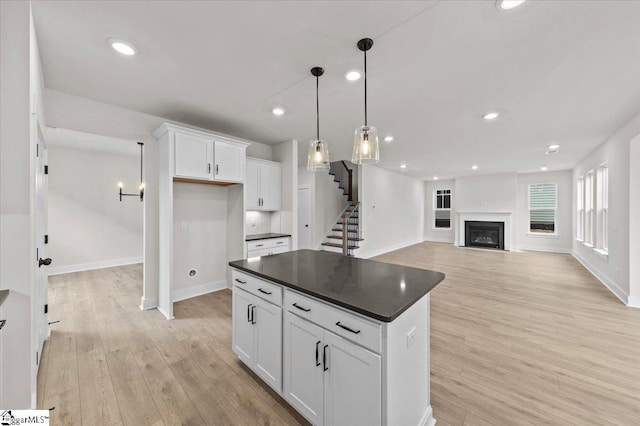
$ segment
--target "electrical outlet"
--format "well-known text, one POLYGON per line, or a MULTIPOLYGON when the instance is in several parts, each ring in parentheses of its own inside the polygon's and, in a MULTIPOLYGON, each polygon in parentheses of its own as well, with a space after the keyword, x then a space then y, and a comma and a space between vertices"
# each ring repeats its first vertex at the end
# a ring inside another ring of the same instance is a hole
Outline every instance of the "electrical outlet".
POLYGON ((188 226, 188 225, 187 221, 181 221, 181 228, 182 230, 186 230, 188 226))
POLYGON ((416 327, 414 326, 407 334, 407 348, 410 348, 413 343, 414 343, 416 335, 416 327))

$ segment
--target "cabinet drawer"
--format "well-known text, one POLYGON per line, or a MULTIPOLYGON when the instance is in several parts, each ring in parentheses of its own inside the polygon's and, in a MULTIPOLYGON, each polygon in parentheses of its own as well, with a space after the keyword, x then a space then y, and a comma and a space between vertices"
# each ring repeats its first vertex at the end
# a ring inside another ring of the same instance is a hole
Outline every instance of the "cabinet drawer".
POLYGON ((251 241, 247 242, 247 250, 250 251, 261 249, 279 248, 285 246, 289 247, 289 240, 288 236, 283 238, 276 238, 260 240, 251 241))
POLYGON ((258 278, 252 275, 233 270, 232 273, 232 281, 234 286, 238 287, 276 305, 282 306, 282 287, 278 285, 258 278))
POLYGON ((336 334, 352 341, 377 353, 381 353, 382 339, 381 325, 365 319, 340 309, 290 290, 284 290, 284 303, 285 309, 322 327, 336 334))

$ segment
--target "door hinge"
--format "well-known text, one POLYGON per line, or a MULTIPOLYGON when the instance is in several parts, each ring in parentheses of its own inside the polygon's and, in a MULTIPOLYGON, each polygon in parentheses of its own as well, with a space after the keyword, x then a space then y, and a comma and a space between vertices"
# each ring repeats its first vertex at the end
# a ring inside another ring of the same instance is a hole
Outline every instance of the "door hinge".
POLYGON ((48 234, 46 235, 44 235, 44 244, 48 244, 49 240, 49 238, 48 234))
POLYGON ((44 314, 48 314, 48 304, 45 304, 44 307, 44 314))
POLYGON ((50 166, 46 165, 44 167, 44 174, 47 175, 48 175, 49 171, 49 167, 50 166))

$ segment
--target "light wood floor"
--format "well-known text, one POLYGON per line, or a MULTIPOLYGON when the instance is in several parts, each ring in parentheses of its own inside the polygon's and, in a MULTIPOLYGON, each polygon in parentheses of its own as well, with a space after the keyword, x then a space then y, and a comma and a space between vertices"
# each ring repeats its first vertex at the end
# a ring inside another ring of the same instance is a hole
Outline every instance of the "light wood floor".
MULTIPOLYGON (((446 244, 425 243, 380 256, 375 260, 443 271, 448 278, 432 292, 431 390, 434 413, 439 425, 640 425, 640 310, 628 309, 569 255, 527 252, 507 253, 457 248, 446 244)), ((50 277, 50 321, 61 320, 52 326, 52 337, 45 345, 38 380, 38 407, 52 408, 52 424, 118 425, 205 424, 301 424, 305 421, 237 360, 231 349, 231 293, 225 290, 174 304, 175 321, 167 321, 155 310, 141 312, 138 308, 141 292, 141 269, 139 265, 50 277)))

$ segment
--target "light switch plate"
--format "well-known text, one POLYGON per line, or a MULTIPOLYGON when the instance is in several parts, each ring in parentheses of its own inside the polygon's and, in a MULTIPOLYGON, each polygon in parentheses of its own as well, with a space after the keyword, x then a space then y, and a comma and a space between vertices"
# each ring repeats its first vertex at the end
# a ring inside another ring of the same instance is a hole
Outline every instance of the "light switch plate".
POLYGON ((181 221, 181 228, 182 230, 186 230, 188 226, 187 222, 185 221, 181 221))

